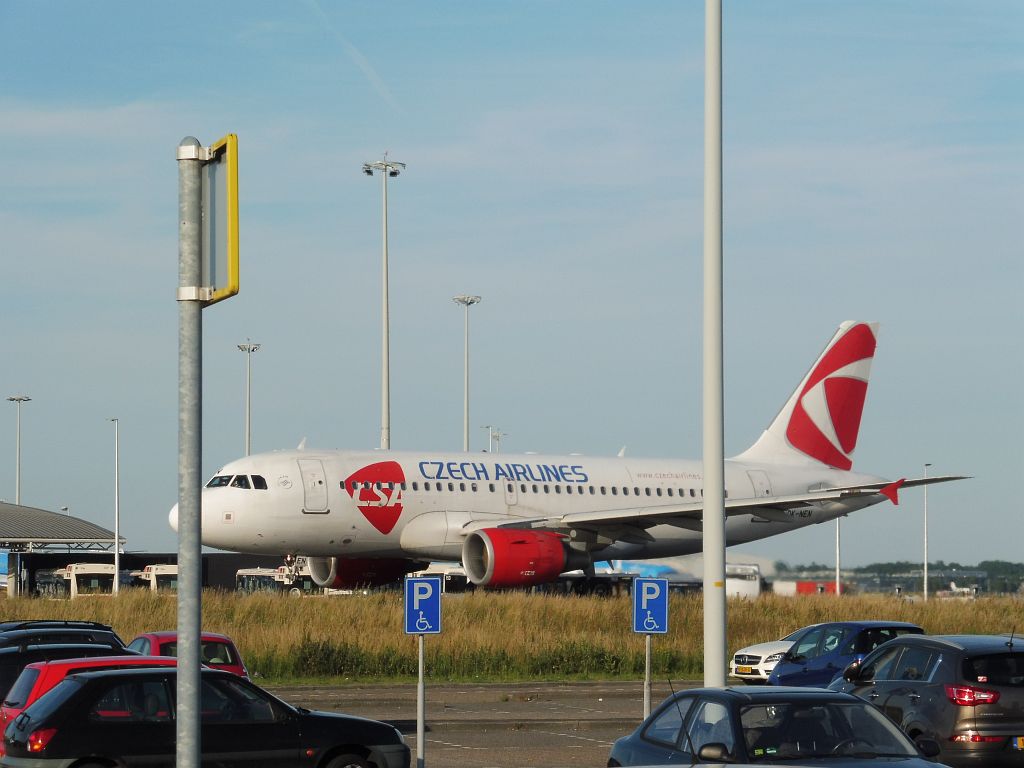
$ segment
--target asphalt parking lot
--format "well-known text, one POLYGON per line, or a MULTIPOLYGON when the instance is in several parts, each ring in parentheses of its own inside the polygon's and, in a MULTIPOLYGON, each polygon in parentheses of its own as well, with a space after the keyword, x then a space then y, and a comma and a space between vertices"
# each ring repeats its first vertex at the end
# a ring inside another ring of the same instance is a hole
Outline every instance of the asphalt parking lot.
MULTIPOLYGON (((446 768, 558 768, 573 766, 605 767, 613 740, 632 731, 643 717, 643 683, 639 682, 535 683, 462 685, 426 684, 425 764, 446 768)), ((404 685, 279 686, 267 688, 287 702, 306 708, 355 714, 392 723, 404 733, 416 760, 416 684, 404 685)), ((667 681, 652 684, 652 708, 671 692, 667 681)), ((675 690, 698 686, 698 681, 672 683, 675 690)))

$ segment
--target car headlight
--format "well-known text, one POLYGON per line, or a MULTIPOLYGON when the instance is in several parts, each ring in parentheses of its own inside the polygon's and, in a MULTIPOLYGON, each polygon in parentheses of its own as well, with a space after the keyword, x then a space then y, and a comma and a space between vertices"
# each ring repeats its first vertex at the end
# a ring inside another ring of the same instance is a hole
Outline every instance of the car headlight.
POLYGON ((771 654, 765 658, 763 663, 778 663, 782 659, 785 654, 783 651, 779 653, 771 654))

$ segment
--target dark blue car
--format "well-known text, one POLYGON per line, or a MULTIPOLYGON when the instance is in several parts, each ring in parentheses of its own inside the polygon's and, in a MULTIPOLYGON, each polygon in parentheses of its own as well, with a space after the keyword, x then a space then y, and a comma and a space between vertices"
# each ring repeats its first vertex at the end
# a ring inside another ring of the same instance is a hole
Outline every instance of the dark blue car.
POLYGON ((811 625, 795 636, 792 647, 774 668, 767 681, 771 685, 826 687, 835 678, 841 676, 844 669, 852 662, 861 660, 870 652, 885 642, 899 636, 909 634, 924 634, 924 630, 919 626, 907 622, 889 621, 844 621, 811 625))

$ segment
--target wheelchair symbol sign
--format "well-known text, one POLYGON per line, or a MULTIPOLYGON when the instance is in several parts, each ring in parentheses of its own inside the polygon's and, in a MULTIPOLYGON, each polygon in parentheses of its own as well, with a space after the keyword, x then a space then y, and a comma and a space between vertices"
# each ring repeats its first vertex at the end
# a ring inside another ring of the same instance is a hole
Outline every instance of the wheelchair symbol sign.
POLYGON ((441 632, 441 577, 407 577, 405 581, 404 599, 405 621, 405 634, 437 634, 441 632))
POLYGON ((667 633, 668 613, 668 579, 640 578, 635 578, 633 582, 633 632, 646 634, 667 633))

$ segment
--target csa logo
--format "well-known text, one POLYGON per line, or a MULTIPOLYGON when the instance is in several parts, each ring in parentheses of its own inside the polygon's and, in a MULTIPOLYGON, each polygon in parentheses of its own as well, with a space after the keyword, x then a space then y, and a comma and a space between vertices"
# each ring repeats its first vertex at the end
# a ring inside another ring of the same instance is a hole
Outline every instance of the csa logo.
POLYGON ((344 481, 344 487, 366 519, 382 534, 388 534, 393 530, 402 512, 401 493, 400 484, 406 481, 400 464, 393 461, 376 463, 359 469, 344 481))
POLYGON ((870 327, 864 323, 852 327, 829 349, 809 376, 798 398, 787 426, 786 435, 792 446, 824 464, 848 471, 852 466, 852 453, 855 448, 866 395, 868 374, 876 345, 876 339, 870 327))

